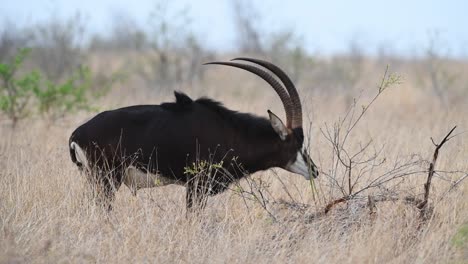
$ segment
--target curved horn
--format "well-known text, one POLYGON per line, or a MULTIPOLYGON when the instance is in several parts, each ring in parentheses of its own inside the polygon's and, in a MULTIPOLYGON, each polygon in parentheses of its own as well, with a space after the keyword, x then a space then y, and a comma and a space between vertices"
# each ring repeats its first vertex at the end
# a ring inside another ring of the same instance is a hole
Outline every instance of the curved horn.
POLYGON ((251 58, 243 57, 239 57, 232 60, 241 60, 251 62, 262 66, 274 73, 282 81, 286 88, 289 94, 290 99, 292 103, 293 108, 292 113, 293 113, 292 124, 292 128, 302 128, 302 108, 299 96, 294 84, 284 71, 277 66, 269 62, 262 60, 251 58))
POLYGON ((210 62, 208 63, 204 63, 204 65, 215 64, 220 65, 224 65, 239 68, 250 72, 260 77, 264 80, 270 84, 270 85, 276 92, 279 96, 283 104, 286 114, 286 127, 291 128, 293 118, 292 107, 292 103, 288 94, 281 84, 272 76, 270 74, 263 70, 254 66, 250 65, 232 62, 210 62))

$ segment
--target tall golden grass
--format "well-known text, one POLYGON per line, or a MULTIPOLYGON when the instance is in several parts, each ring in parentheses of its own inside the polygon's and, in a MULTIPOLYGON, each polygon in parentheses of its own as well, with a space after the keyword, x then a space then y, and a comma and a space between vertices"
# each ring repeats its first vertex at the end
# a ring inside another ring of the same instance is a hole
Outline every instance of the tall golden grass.
MULTIPOLYGON (((418 210, 400 201, 378 203, 374 214, 356 202, 343 203, 322 217, 311 219, 307 216, 322 209, 328 201, 339 196, 331 193, 326 177, 322 176, 315 181, 319 191, 315 200, 308 182, 299 176, 277 169, 253 174, 250 179, 261 180, 268 185, 265 189, 269 196, 268 212, 257 202, 244 199, 234 190, 209 198, 207 209, 188 220, 185 213, 185 189, 180 186, 169 186, 139 191, 135 198, 125 186, 118 191, 113 211, 108 215, 88 200, 85 179, 70 160, 67 143, 70 132, 94 113, 79 113, 51 124, 35 118, 24 120, 13 132, 6 121, 0 125, 0 263, 51 263, 66 262, 91 263, 95 262, 116 263, 339 263, 466 263, 468 256, 468 181, 463 182, 453 191, 444 193, 461 174, 444 174, 433 179, 430 202, 435 212, 421 228, 418 210), (303 206, 301 210, 289 205, 303 206)), ((439 140, 456 124, 458 132, 468 131, 468 102, 444 106, 432 94, 402 69, 403 83, 388 89, 369 111, 350 136, 351 145, 355 148, 366 139, 372 139, 376 147, 384 146, 383 155, 388 160, 379 170, 389 170, 396 158, 417 154, 430 161, 434 148, 429 137, 439 140)), ((310 124, 311 156, 325 173, 332 164, 332 149, 319 130, 338 120, 349 106, 348 96, 357 96, 361 87, 363 91, 362 105, 375 93, 384 68, 369 67, 358 90, 343 93, 314 91, 314 80, 306 77, 299 82, 306 118, 307 132, 310 124)), ((203 86, 183 85, 177 88, 194 97, 205 95, 222 101, 230 108, 265 116, 268 108, 284 117, 279 100, 270 88, 260 80, 235 70, 211 68, 203 86)), ((169 91, 156 93, 137 88, 138 84, 129 81, 95 104, 102 110, 131 104, 156 103, 173 100, 169 91)), ((436 170, 444 171, 468 171, 468 133, 453 138, 442 148, 436 170)), ((406 177, 397 188, 416 195, 422 193, 426 172, 406 177)))

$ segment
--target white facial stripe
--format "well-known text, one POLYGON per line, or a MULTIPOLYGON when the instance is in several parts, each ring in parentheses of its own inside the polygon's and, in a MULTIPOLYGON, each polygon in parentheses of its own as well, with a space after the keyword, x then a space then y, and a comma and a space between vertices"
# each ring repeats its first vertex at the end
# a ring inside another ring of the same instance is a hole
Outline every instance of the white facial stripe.
POLYGON ((288 165, 286 169, 294 173, 295 173, 299 174, 303 176, 308 180, 310 179, 310 176, 308 170, 308 166, 306 162, 303 158, 302 153, 301 151, 298 151, 296 158, 296 160, 292 163, 288 165))
POLYGON ((286 170, 302 175, 308 180, 310 179, 311 175, 315 178, 318 177, 318 169, 308 155, 305 146, 303 146, 301 150, 297 152, 296 158, 294 162, 292 162, 286 166, 286 170))

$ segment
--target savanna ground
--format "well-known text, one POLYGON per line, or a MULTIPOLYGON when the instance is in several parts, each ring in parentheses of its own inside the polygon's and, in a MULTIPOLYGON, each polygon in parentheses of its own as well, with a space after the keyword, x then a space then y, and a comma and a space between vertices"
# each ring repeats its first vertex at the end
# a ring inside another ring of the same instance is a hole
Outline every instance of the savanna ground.
MULTIPOLYGON (((349 89, 327 89, 325 71, 319 66, 346 63, 346 59, 330 62, 325 59, 318 59, 321 63, 307 69, 297 83, 302 100, 311 156, 323 173, 315 182, 317 191, 313 192, 310 183, 299 176, 277 169, 256 173, 227 192, 210 198, 204 211, 187 219, 185 209, 185 187, 171 186, 140 190, 135 198, 124 185, 118 191, 113 211, 107 214, 89 200, 84 177, 70 160, 67 142, 72 130, 95 113, 82 111, 51 122, 35 117, 22 120, 13 130, 7 120, 3 120, 0 129, 0 263, 104 262, 109 263, 272 263, 468 263, 468 180, 452 188, 453 183, 468 173, 468 133, 468 108, 466 97, 457 98, 458 91, 445 91, 448 95, 442 100, 431 90, 429 76, 417 75, 424 62, 401 62, 396 70, 401 79, 383 92, 354 128, 347 139, 346 148, 349 153, 359 151, 371 139, 369 146, 358 160, 363 162, 353 167, 351 178, 361 177, 353 193, 386 172, 390 172, 390 181, 364 191, 353 200, 335 205, 327 214, 316 215, 331 201, 343 196, 341 189, 347 190, 348 170, 337 162, 335 150, 325 136, 327 127, 333 129, 333 124, 343 119, 354 101, 356 113, 360 113, 378 91, 378 86, 385 71, 385 64, 372 59, 361 62, 360 74, 349 89), (434 212, 423 223, 417 208, 400 200, 377 202, 370 208, 367 202, 368 196, 380 197, 384 195, 401 198, 407 195, 421 198, 434 148, 430 136, 438 143, 454 125, 456 135, 441 148, 429 200, 434 212), (393 170, 400 165, 404 165, 400 171, 393 170)), ((209 96, 223 102, 229 108, 265 116, 267 108, 284 117, 279 99, 263 81, 239 70, 210 66, 202 83, 179 82, 174 88, 185 92, 192 97, 209 96)), ((144 87, 136 78, 130 78, 93 103, 100 110, 133 104, 159 103, 174 100, 170 89, 155 91, 144 87)), ((446 64, 460 72, 460 84, 468 74, 466 62, 450 61, 446 64)), ((105 63, 92 65, 96 71, 104 71, 107 66, 121 63, 106 58, 105 63)), ((329 79, 338 78, 330 73, 329 79)), ((390 64, 390 72, 396 71, 390 64)))

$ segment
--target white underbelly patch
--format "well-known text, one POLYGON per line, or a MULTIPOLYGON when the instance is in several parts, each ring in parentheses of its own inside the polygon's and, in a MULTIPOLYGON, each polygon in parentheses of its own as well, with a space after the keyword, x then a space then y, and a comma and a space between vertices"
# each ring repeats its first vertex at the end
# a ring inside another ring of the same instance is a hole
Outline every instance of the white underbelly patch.
POLYGON ((123 183, 129 188, 133 195, 136 195, 137 190, 144 188, 148 188, 157 187, 163 186, 171 184, 177 184, 179 181, 171 179, 165 177, 160 174, 154 174, 147 172, 146 173, 139 170, 135 166, 130 166, 125 170, 125 174, 123 179, 123 183))

